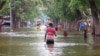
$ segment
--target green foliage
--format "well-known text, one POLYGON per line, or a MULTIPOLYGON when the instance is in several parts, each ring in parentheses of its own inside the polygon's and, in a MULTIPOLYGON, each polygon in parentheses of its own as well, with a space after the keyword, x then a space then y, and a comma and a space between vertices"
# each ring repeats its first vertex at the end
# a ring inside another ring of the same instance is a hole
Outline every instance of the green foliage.
MULTIPOLYGON (((69 20, 73 20, 77 17, 76 14, 77 16, 77 11, 75 10, 79 10, 83 16, 83 12, 87 14, 88 15, 90 15, 90 13, 89 0, 10 0, 12 1, 11 6, 12 4, 12 9, 15 10, 16 18, 20 18, 22 20, 34 20, 34 18, 39 17, 41 13, 42 12, 46 14, 53 19, 58 18, 69 20), (40 11, 39 8, 41 7, 46 8, 48 9, 40 11)), ((0 9, 0 14, 8 14, 9 12, 9 0, 5 0, 6 1, 7 1, 5 5, 1 11, 0 9)), ((100 9, 100 2, 99 4, 100 0, 95 0, 96 2, 96 6, 97 4, 98 9, 100 9)), ((0 1, 4 1, 4 0, 0 0, 0 1)))
POLYGON ((95 0, 98 11, 98 12, 100 16, 100 0, 95 0))
MULTIPOLYGON (((1 14, 3 15, 8 14, 9 10, 9 1, 7 0, 6 1, 6 3, 0 11, 0 15, 1 14)), ((0 0, 0 2, 5 1, 5 0, 0 0)))
MULTIPOLYGON (((38 7, 39 1, 40 0, 36 1, 38 0, 11 0, 11 4, 12 10, 14 10, 13 14, 14 13, 15 13, 15 17, 22 20, 33 20, 33 18, 37 17, 38 14, 39 16, 37 5, 38 7)), ((0 14, 4 15, 9 14, 10 8, 9 4, 10 6, 10 0, 6 0, 7 1, 5 5, 1 11, 0 9, 0 14)), ((2 0, 3 1, 5 0, 2 0)), ((0 1, 1 1, 1 0, 0 0, 0 1)))
POLYGON ((97 7, 99 7, 100 9, 100 0, 95 0, 97 7))
POLYGON ((0 0, 0 3, 4 1, 7 1, 5 0, 0 0))
POLYGON ((21 2, 20 1, 16 1, 15 3, 15 7, 19 7, 21 4, 21 2))
POLYGON ((70 20, 73 18, 74 18, 75 14, 75 12, 72 12, 69 7, 68 4, 69 6, 70 0, 56 0, 52 1, 50 2, 52 3, 48 2, 47 3, 48 10, 46 11, 47 15, 48 15, 54 19, 57 18, 65 19, 70 20))
POLYGON ((83 12, 87 15, 90 15, 89 2, 88 0, 55 0, 51 1, 47 2, 49 1, 43 1, 43 3, 45 6, 46 7, 49 9, 46 11, 45 11, 47 15, 48 15, 53 18, 59 18, 69 20, 73 20, 78 17, 82 17, 80 16, 77 16, 78 14, 77 10, 81 12, 80 13, 81 16, 81 14, 84 15, 83 12))

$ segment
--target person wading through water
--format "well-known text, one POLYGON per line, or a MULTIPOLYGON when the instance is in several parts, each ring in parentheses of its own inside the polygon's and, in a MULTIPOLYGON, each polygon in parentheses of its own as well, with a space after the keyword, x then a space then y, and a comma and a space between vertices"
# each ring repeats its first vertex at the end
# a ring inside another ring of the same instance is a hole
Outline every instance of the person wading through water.
POLYGON ((54 44, 54 38, 56 35, 56 31, 52 23, 49 23, 49 27, 46 29, 45 38, 44 40, 46 41, 46 44, 54 44))

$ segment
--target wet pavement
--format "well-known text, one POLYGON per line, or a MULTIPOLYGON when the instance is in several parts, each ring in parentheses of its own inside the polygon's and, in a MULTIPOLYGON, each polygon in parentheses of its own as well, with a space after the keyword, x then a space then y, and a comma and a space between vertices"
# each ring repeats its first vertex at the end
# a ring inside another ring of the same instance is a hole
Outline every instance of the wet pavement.
POLYGON ((99 45, 95 45, 87 43, 85 43, 82 35, 78 34, 77 35, 71 34, 67 36, 69 37, 64 37, 61 35, 57 35, 57 37, 55 39, 55 44, 53 45, 46 45, 44 41, 44 32, 40 32, 29 30, 30 31, 26 30, 28 31, 24 31, 10 32, 4 32, 0 33, 0 56, 100 56, 100 47, 99 45))

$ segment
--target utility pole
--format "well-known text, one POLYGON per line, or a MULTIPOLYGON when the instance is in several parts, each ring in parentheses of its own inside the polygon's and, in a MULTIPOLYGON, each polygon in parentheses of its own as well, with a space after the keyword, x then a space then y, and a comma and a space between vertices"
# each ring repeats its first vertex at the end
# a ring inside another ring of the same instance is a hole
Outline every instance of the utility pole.
POLYGON ((12 11, 11 0, 9 0, 9 4, 10 10, 10 31, 13 31, 13 27, 12 18, 12 11))

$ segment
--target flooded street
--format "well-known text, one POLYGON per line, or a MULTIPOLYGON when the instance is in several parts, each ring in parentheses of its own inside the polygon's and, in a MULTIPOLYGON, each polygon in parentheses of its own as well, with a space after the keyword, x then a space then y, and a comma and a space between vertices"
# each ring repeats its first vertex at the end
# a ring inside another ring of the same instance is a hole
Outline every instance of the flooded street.
POLYGON ((100 56, 100 46, 98 45, 94 45, 96 46, 92 45, 88 44, 89 43, 84 43, 83 37, 80 35, 69 35, 67 36, 69 37, 65 38, 61 35, 57 35, 57 37, 55 39, 55 44, 53 45, 46 45, 44 41, 44 32, 30 31, 20 31, 18 32, 4 32, 0 33, 0 56, 100 56))

